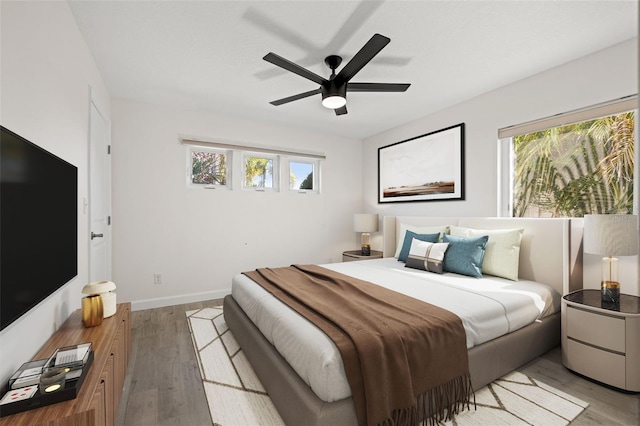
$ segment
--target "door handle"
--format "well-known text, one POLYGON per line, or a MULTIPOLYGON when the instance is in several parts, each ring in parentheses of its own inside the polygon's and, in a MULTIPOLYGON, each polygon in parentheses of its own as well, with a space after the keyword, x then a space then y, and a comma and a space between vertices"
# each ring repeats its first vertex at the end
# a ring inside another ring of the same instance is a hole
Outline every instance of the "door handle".
POLYGON ((92 232, 91 233, 91 240, 93 240, 95 238, 102 238, 103 236, 102 232, 101 234, 96 234, 92 232))

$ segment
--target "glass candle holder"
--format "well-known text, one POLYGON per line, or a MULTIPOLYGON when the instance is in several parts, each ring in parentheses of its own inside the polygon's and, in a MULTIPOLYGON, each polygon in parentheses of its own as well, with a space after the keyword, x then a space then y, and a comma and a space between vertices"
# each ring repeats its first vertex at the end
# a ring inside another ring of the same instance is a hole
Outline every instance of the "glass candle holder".
POLYGON ((40 377, 39 389, 41 394, 46 394, 58 391, 64 389, 65 386, 66 374, 68 370, 67 368, 51 368, 44 370, 40 377))

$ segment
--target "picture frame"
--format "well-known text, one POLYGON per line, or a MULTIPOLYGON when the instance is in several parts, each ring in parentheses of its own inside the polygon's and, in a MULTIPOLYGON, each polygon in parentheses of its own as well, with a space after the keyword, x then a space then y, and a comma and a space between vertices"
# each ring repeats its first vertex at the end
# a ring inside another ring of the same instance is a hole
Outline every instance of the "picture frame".
POLYGON ((378 203, 465 200, 464 158, 465 123, 455 125, 378 148, 378 203))

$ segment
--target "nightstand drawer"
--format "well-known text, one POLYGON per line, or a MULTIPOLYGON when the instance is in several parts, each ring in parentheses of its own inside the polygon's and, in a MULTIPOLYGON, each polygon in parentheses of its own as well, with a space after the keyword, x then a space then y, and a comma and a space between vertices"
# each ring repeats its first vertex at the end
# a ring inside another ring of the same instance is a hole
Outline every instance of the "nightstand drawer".
POLYGON ((566 311, 567 319, 567 337, 613 351, 625 354, 625 320, 622 318, 616 318, 573 308, 569 306, 566 311))
POLYGON ((620 388, 625 389, 625 357, 621 355, 616 354, 595 348, 572 340, 568 340, 567 347, 568 360, 566 367, 578 373, 607 384, 620 388))

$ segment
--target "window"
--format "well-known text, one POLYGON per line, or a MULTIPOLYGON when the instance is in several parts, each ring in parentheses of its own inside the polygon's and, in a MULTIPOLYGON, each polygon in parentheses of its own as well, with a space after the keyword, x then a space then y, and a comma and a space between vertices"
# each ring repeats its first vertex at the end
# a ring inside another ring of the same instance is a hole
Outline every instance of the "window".
POLYGON ((278 157, 264 154, 245 154, 243 157, 243 187, 246 188, 260 190, 278 190, 278 157))
POLYGON ((503 148, 504 153, 509 152, 509 169, 503 174, 510 177, 508 187, 503 187, 502 195, 509 200, 507 215, 522 217, 581 217, 587 214, 632 214, 634 206, 635 110, 618 113, 513 135, 502 141, 508 143, 508 148, 503 148))
POLYGON ((187 180, 189 186, 209 189, 218 187, 247 189, 257 191, 278 192, 280 187, 289 188, 288 192, 305 194, 309 192, 319 194, 320 184, 320 164, 326 157, 320 153, 287 150, 255 146, 240 145, 234 143, 212 142, 197 139, 181 138, 180 143, 188 147, 187 180))
POLYGON ((306 192, 318 192, 317 177, 317 162, 304 160, 290 159, 289 162, 289 188, 291 191, 306 192))
POLYGON ((225 151, 205 148, 194 148, 189 149, 189 156, 190 184, 198 186, 226 186, 228 177, 228 166, 227 168, 229 154, 225 151))

